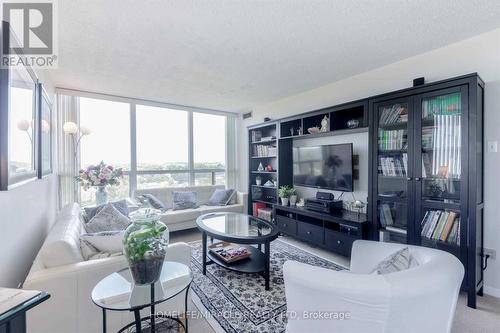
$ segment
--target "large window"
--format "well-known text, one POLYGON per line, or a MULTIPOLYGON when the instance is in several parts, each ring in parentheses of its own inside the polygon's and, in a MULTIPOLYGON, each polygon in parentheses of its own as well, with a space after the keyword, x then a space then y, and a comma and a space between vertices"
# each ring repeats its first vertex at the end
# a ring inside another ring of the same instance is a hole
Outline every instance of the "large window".
MULTIPOLYGON (((86 167, 90 165, 95 165, 103 161, 107 164, 122 168, 126 171, 130 171, 131 165, 130 132, 130 105, 126 103, 89 98, 81 98, 80 99, 80 123, 82 127, 87 127, 92 131, 91 135, 87 135, 81 140, 80 151, 80 155, 81 167, 86 167)), ((109 188, 110 199, 124 198, 129 196, 129 177, 127 173, 120 185, 109 188)), ((81 199, 82 205, 87 205, 92 204, 95 199, 95 190, 91 189, 87 191, 81 191, 81 199)))
POLYGON ((194 178, 196 185, 225 184, 225 172, 217 172, 217 170, 224 170, 226 162, 226 117, 224 116, 200 113, 193 113, 193 140, 194 162, 195 173, 194 178))
MULTIPOLYGON (((158 103, 145 103, 133 100, 120 99, 120 101, 80 97, 80 125, 88 128, 93 132, 82 139, 80 150, 82 167, 102 162, 124 168, 126 176, 121 186, 109 188, 110 198, 113 200, 130 196, 136 188, 141 189, 164 187, 180 187, 192 185, 226 185, 226 116, 193 111, 189 109, 175 109, 166 107, 158 103)), ((93 205, 95 198, 95 190, 81 191, 82 205, 93 205)))

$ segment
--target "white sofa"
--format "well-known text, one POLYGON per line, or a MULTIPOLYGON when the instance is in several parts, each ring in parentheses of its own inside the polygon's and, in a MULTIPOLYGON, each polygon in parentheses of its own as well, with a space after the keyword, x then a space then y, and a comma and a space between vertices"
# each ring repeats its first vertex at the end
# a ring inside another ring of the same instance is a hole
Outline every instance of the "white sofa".
MULTIPOLYGON (((82 256, 80 249, 79 235, 84 232, 80 214, 80 208, 76 203, 63 209, 40 250, 24 283, 23 288, 47 291, 51 294, 50 299, 29 311, 27 315, 28 332, 58 333, 77 332, 102 332, 102 311, 91 301, 91 292, 95 285, 104 277, 114 272, 127 267, 126 258, 122 255, 100 259, 85 261, 82 256)), ((190 265, 191 248, 185 243, 170 244, 167 252, 166 260, 179 262, 190 265)), ((109 332, 115 331, 133 321, 133 315, 128 312, 119 312, 107 311, 107 328, 109 332)), ((171 300, 157 306, 158 311, 175 311, 183 314, 185 293, 181 293, 171 300)))
POLYGON ((379 262, 391 254, 408 245, 367 241, 357 241, 353 243, 350 271, 335 271, 291 261, 286 262, 283 269, 288 312, 289 318, 286 331, 290 333, 323 332, 388 332, 392 333, 409 332, 450 332, 458 296, 464 273, 464 267, 458 259, 448 253, 438 250, 414 246, 408 246, 412 255, 418 260, 419 266, 395 273, 380 275, 371 273, 379 262), (320 312, 334 317, 349 314, 350 318, 342 320, 329 318, 316 320, 307 319, 308 315, 316 316, 320 312))
POLYGON ((156 188, 140 190, 135 190, 134 197, 146 194, 152 194, 164 204, 168 210, 162 213, 161 221, 167 225, 170 231, 174 231, 193 228, 196 226, 196 219, 201 215, 216 212, 228 212, 247 213, 247 194, 237 192, 233 198, 232 203, 226 206, 207 206, 206 204, 216 188, 226 188, 222 185, 215 186, 203 186, 181 187, 174 187, 156 188), (172 211, 172 191, 193 191, 197 192, 197 202, 198 208, 172 211))

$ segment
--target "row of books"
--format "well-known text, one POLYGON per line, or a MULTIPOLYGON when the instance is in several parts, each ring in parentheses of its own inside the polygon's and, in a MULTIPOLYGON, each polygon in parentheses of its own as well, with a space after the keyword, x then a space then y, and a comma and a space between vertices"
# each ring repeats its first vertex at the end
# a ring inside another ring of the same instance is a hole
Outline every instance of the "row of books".
POLYGON ((399 104, 395 104, 391 106, 385 107, 381 110, 379 121, 380 125, 387 125, 399 123, 408 121, 408 110, 406 106, 399 104))
POLYGON ((382 227, 392 226, 394 223, 390 206, 387 204, 383 204, 379 205, 379 219, 382 227))
POLYGON ((400 129, 402 130, 391 130, 387 131, 379 128, 378 141, 378 145, 380 150, 401 150, 407 148, 407 135, 406 130, 400 129))
POLYGON ((421 224, 422 226, 421 236, 426 238, 446 242, 453 244, 460 245, 460 219, 457 213, 439 210, 430 210, 426 212, 421 224))
POLYGON ((262 132, 261 131, 257 131, 253 130, 255 131, 251 131, 251 142, 256 142, 261 141, 262 136, 262 132))
POLYGON ((273 146, 269 145, 264 145, 258 144, 260 145, 253 145, 252 150, 253 148, 252 156, 257 157, 261 157, 276 156, 277 150, 277 148, 273 146))
POLYGON ((461 98, 460 93, 454 93, 452 94, 435 97, 431 99, 425 99, 422 103, 422 116, 425 120, 425 118, 429 118, 435 115, 457 115, 461 113, 461 98))
POLYGON ((379 169, 379 173, 385 176, 406 176, 408 167, 408 161, 407 154, 403 153, 401 157, 380 157, 379 169))

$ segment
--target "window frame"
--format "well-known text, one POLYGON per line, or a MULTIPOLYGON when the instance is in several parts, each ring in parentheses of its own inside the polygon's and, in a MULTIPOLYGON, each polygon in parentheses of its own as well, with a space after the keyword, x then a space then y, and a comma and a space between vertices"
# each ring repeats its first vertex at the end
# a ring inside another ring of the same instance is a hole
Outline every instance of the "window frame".
POLYGON ((228 155, 225 156, 225 168, 194 169, 193 113, 201 113, 224 116, 234 116, 234 113, 209 109, 192 107, 148 100, 111 95, 70 89, 58 88, 56 93, 87 98, 99 99, 117 102, 126 103, 129 105, 130 126, 130 170, 123 173, 129 177, 129 196, 133 196, 138 187, 137 180, 137 175, 150 175, 163 174, 186 173, 189 175, 189 186, 195 186, 195 174, 200 173, 211 173, 212 177, 212 185, 216 185, 216 173, 224 173, 227 181, 228 173, 227 167, 228 163, 228 155), (188 168, 183 170, 137 170, 137 105, 157 107, 167 109, 173 109, 187 112, 188 116, 188 168))
MULTIPOLYGON (((23 173, 12 175, 9 172, 10 164, 9 143, 11 138, 10 133, 11 103, 10 95, 12 70, 9 68, 0 68, 0 191, 7 191, 32 181, 37 180, 40 166, 38 162, 39 156, 38 144, 39 120, 40 107, 39 102, 39 94, 38 85, 40 82, 36 74, 32 68, 28 66, 23 66, 32 81, 33 85, 32 118, 33 122, 32 143, 32 163, 33 169, 23 173)), ((10 45, 10 38, 13 36, 10 30, 10 26, 8 22, 2 21, 1 35, 4 40, 4 45, 10 45)), ((15 52, 20 53, 20 51, 15 52)))

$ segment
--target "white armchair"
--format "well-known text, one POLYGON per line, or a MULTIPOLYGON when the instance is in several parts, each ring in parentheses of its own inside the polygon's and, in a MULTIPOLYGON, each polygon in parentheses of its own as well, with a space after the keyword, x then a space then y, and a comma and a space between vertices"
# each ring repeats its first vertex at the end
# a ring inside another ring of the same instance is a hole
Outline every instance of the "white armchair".
POLYGON ((452 255, 443 251, 410 245, 364 241, 357 241, 353 243, 350 271, 335 271, 291 261, 286 262, 283 267, 288 316, 287 333, 327 332, 450 332, 458 296, 464 273, 464 268, 460 261, 452 255), (407 246, 420 264, 416 267, 394 273, 383 275, 371 274, 378 263, 391 254, 407 246))

